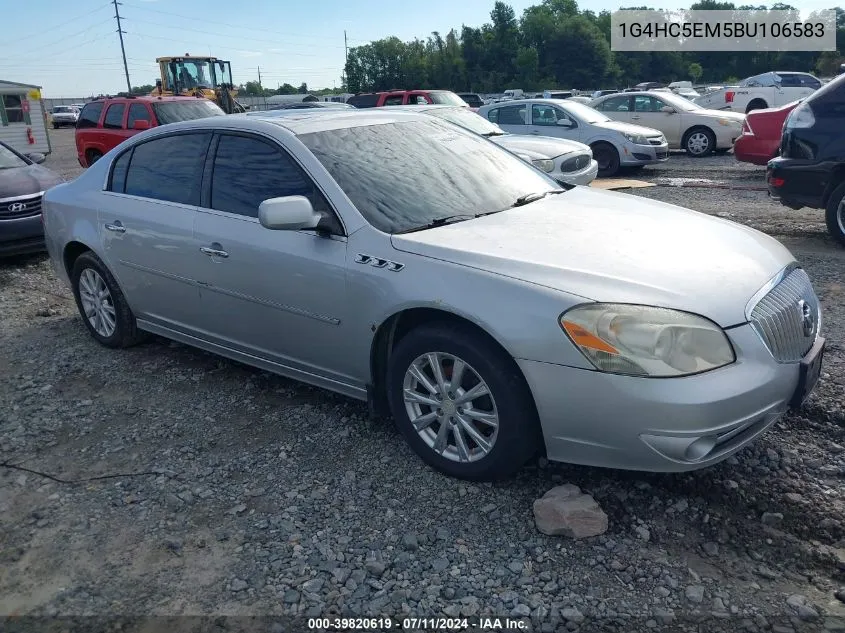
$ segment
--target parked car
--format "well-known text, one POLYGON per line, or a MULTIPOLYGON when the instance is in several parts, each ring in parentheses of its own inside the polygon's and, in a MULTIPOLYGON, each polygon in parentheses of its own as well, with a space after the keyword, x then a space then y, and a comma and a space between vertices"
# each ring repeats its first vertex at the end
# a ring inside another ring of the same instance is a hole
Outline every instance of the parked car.
POLYGON ((476 109, 481 107, 484 103, 480 96, 475 93, 458 93, 457 97, 459 97, 468 105, 472 108, 476 109))
MULTIPOLYGON (((279 110, 308 109, 319 108, 350 109, 354 109, 354 106, 347 103, 327 101, 310 101, 308 102, 299 102, 275 105, 268 108, 268 111, 279 110)), ((253 112, 247 113, 252 114, 253 112)))
POLYGON ((807 274, 780 242, 745 226, 651 200, 584 187, 561 189, 551 178, 479 136, 426 115, 386 110, 374 112, 306 111, 268 118, 237 116, 179 123, 139 133, 75 180, 46 192, 44 214, 50 260, 58 275, 69 282, 88 333, 106 347, 127 347, 151 332, 368 402, 376 412, 390 412, 411 447, 431 466, 452 476, 485 481, 511 474, 540 450, 551 460, 648 471, 687 471, 719 463, 759 436, 792 405, 798 408, 814 387, 823 357, 819 303, 807 274))
POLYGON ((419 111, 449 122, 487 138, 498 145, 514 153, 544 172, 560 183, 574 185, 587 185, 595 179, 598 171, 598 164, 593 158, 590 147, 582 143, 560 138, 509 134, 485 118, 464 108, 452 106, 432 105, 430 106, 401 106, 406 110, 419 111))
POLYGON ((765 73, 745 79, 736 86, 731 86, 711 91, 695 99, 695 103, 705 108, 747 113, 753 110, 777 107, 807 97, 822 86, 822 81, 808 73, 778 71, 765 73))
POLYGON ((58 129, 62 126, 75 126, 79 116, 80 110, 73 106, 54 106, 51 112, 51 123, 54 129, 58 129))
POLYGON ((785 121, 780 147, 780 156, 769 161, 767 168, 768 191, 783 204, 792 208, 806 207, 824 209, 828 230, 835 239, 845 246, 845 75, 840 75, 805 99, 790 112, 785 121))
POLYGON ((784 123, 790 112, 801 102, 796 101, 778 108, 770 108, 749 112, 746 116, 741 135, 734 143, 734 154, 737 160, 764 166, 777 155, 781 140, 784 123))
POLYGON ((561 100, 534 99, 485 106, 479 109, 480 114, 509 133, 550 136, 579 141, 589 146, 598 165, 598 176, 609 177, 617 174, 622 167, 637 167, 664 162, 669 158, 668 145, 665 137, 660 131, 646 127, 613 121, 603 113, 583 104, 575 103, 571 99, 561 100))
POLYGON ((594 98, 597 98, 609 94, 614 94, 620 91, 616 89, 606 89, 604 90, 597 90, 590 95, 594 98))
POLYGON ((593 100, 590 105, 597 110, 617 121, 642 125, 659 130, 665 135, 670 149, 683 149, 692 156, 703 157, 715 151, 728 151, 740 134, 745 116, 738 113, 705 109, 671 92, 645 91, 606 96, 593 100))
POLYGON ((466 102, 453 92, 444 90, 415 90, 411 91, 399 90, 373 93, 356 94, 348 99, 347 103, 357 108, 379 107, 401 105, 412 105, 439 104, 469 107, 466 102))
POLYGON ((571 97, 575 94, 570 90, 566 91, 562 91, 544 90, 542 94, 533 98, 558 99, 566 99, 571 97))
POLYGON ((225 115, 224 111, 212 101, 185 96, 162 97, 137 96, 133 97, 108 97, 89 102, 82 110, 76 125, 75 139, 79 164, 83 167, 89 167, 106 153, 131 136, 149 128, 180 121, 225 115))
POLYGON ((42 197, 44 192, 63 181, 59 175, 41 165, 47 158, 42 154, 21 154, 0 140, 0 256, 16 255, 44 250, 44 239, 41 218, 42 197))
POLYGON ((692 100, 701 96, 693 87, 692 82, 688 81, 678 81, 668 84, 667 89, 689 100, 692 100))
POLYGON ((592 97, 581 95, 576 95, 568 98, 569 101, 586 105, 589 105, 592 100, 592 97))

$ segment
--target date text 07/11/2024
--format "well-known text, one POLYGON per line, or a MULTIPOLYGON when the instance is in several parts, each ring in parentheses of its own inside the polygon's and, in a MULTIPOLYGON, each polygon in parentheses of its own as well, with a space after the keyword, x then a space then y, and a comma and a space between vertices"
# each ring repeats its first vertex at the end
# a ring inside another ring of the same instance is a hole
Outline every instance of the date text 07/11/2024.
POLYGON ((439 631, 474 631, 483 630, 498 631, 505 630, 524 631, 528 629, 529 623, 523 619, 504 617, 453 618, 435 617, 406 617, 401 619, 372 617, 368 618, 309 618, 307 624, 309 630, 316 631, 340 631, 361 630, 372 631, 383 630, 422 631, 426 630, 439 631))

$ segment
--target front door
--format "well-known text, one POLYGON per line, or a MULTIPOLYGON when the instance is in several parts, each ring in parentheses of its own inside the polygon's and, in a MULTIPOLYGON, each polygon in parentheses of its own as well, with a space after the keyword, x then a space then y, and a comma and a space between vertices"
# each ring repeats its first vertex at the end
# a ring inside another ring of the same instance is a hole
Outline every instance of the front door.
POLYGON ((681 125, 682 114, 669 104, 655 97, 647 95, 638 95, 633 97, 633 111, 629 122, 661 131, 667 139, 668 143, 671 147, 680 147, 681 125), (664 112, 660 109, 667 106, 672 107, 673 112, 664 112))
POLYGON ((341 223, 317 186, 286 150, 274 141, 246 134, 224 133, 219 136, 212 164, 207 167, 206 175, 210 182, 195 221, 194 233, 199 245, 194 255, 204 263, 200 283, 203 335, 224 346, 286 365, 298 371, 325 379, 346 381, 342 360, 337 355, 345 337, 346 283, 346 239, 341 223), (266 199, 302 194, 310 199, 315 209, 323 214, 328 231, 320 234, 313 230, 281 231, 264 228, 257 219, 259 204, 266 199))
POLYGON ((162 326, 182 331, 190 330, 198 310, 199 295, 196 285, 197 262, 193 230, 206 154, 211 138, 211 133, 181 133, 151 140, 137 145, 116 159, 98 216, 100 233, 107 265, 117 278, 136 316, 162 326))
POLYGON ((533 135, 563 138, 574 140, 579 140, 580 132, 577 122, 560 108, 547 104, 535 104, 531 105, 531 115, 529 133, 533 135))

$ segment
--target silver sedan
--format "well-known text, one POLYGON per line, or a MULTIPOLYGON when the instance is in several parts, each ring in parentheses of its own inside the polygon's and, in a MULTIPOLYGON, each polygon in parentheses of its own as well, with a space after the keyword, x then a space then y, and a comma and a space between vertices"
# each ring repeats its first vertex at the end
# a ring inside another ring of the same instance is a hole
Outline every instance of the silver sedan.
POLYGON ((307 112, 284 117, 228 116, 173 124, 142 132, 116 147, 75 180, 49 190, 43 199, 46 242, 55 271, 70 284, 87 330, 102 345, 119 348, 137 343, 150 332, 371 403, 373 412, 390 413, 409 444, 430 466, 454 476, 482 480, 510 475, 539 451, 556 461, 652 471, 685 471, 720 462, 761 434, 790 407, 800 407, 818 379, 823 353, 819 304, 808 276, 782 244, 750 228, 662 203, 583 187, 560 188, 551 178, 479 136, 428 116, 385 109, 307 112))

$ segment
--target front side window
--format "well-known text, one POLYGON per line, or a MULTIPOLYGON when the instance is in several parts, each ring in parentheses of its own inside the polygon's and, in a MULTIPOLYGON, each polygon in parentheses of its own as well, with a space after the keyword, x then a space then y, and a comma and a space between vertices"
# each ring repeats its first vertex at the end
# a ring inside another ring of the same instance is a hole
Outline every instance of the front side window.
POLYGON ((369 223, 383 232, 394 233, 422 227, 437 219, 501 211, 511 207, 520 197, 529 193, 544 192, 560 186, 516 156, 479 136, 443 123, 431 117, 421 120, 349 127, 302 134, 298 137, 318 159, 369 223))
POLYGON ((564 121, 571 122, 570 118, 563 112, 552 106, 544 104, 532 104, 532 125, 541 125, 556 126, 559 120, 564 121))
POLYGON ((211 133, 195 133, 191 134, 179 134, 157 138, 135 146, 126 177, 125 193, 148 198, 185 204, 198 205, 200 201, 202 174, 207 148, 211 137, 211 133))
POLYGON ((112 129, 120 129, 123 125, 123 117, 125 110, 125 104, 120 103, 110 105, 106 112, 103 124, 103 128, 112 129))
POLYGON ((273 198, 298 195, 308 197, 315 210, 324 214, 331 213, 328 204, 311 179, 287 153, 277 146, 259 139, 245 136, 222 135, 218 145, 213 168, 210 205, 213 209, 250 217, 257 217, 260 204, 265 200, 273 198))
POLYGON ((655 112, 659 111, 663 104, 656 99, 650 96, 639 95, 634 97, 634 111, 646 113, 655 112))
POLYGON ((149 111, 146 106, 140 103, 134 103, 130 105, 127 121, 127 129, 133 129, 135 121, 142 120, 151 122, 151 119, 149 111))
POLYGON ((16 123, 24 123, 26 120, 25 114, 23 110, 23 95, 2 95, 3 107, 5 111, 5 119, 9 124, 16 123))
POLYGON ((389 106, 402 105, 403 101, 403 97, 400 95, 396 96, 390 96, 385 98, 383 106, 389 106))
POLYGON ((77 128, 92 128, 97 127, 104 105, 101 101, 96 103, 90 103, 84 106, 80 114, 77 124, 77 128))

